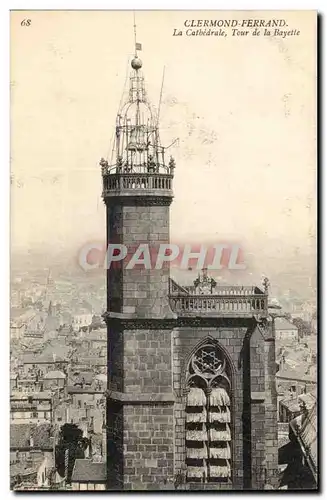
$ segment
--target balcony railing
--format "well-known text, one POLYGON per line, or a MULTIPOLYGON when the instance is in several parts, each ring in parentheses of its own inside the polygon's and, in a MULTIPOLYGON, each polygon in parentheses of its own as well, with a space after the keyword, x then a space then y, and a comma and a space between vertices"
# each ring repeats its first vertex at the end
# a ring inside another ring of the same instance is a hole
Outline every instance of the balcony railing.
MULTIPOLYGON (((258 294, 258 295, 262 295, 263 292, 256 286, 244 286, 222 285, 224 286, 217 285, 213 290, 213 295, 226 296, 250 296, 258 294)), ((191 295, 198 295, 197 291, 195 286, 185 286, 184 289, 191 295)), ((209 296, 212 297, 212 295, 209 296)))
POLYGON ((247 317, 259 314, 266 315, 268 307, 267 295, 261 294, 254 294, 250 295, 244 294, 239 296, 233 295, 211 295, 178 295, 170 296, 170 303, 172 310, 180 316, 197 316, 199 315, 222 316, 226 315, 231 316, 245 316, 247 317))
POLYGON ((120 194, 132 194, 137 195, 148 194, 152 192, 168 196, 172 196, 172 183, 173 175, 169 174, 151 173, 116 173, 114 174, 107 174, 103 175, 103 197, 112 196, 116 196, 120 194))

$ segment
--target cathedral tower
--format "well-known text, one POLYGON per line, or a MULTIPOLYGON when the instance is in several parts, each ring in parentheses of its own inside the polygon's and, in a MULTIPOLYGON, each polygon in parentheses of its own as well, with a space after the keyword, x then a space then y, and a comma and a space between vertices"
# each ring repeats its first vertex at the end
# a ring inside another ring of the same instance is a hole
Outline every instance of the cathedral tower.
POLYGON ((109 246, 107 268, 107 311, 104 316, 107 324, 108 335, 107 450, 108 488, 128 490, 191 489, 226 489, 230 490, 275 488, 277 483, 277 398, 275 384, 275 358, 274 335, 268 310, 268 286, 218 286, 205 269, 192 286, 182 286, 170 279, 168 266, 156 265, 159 245, 169 245, 169 210, 173 197, 172 186, 175 164, 172 158, 167 161, 165 148, 160 143, 158 117, 148 101, 142 70, 142 63, 136 52, 131 64, 128 98, 119 111, 116 124, 113 158, 109 161, 102 159, 103 196, 107 212, 107 242, 109 246))
POLYGON ((164 265, 157 269, 154 265, 160 244, 169 244, 169 207, 173 198, 172 186, 175 163, 172 158, 166 160, 165 149, 160 142, 158 118, 148 99, 142 69, 142 62, 136 54, 131 63, 128 98, 119 111, 116 122, 114 154, 111 163, 101 159, 103 183, 103 196, 107 212, 107 242, 112 251, 108 250, 107 291, 108 358, 108 410, 107 421, 108 443, 108 471, 109 485, 126 489, 134 488, 136 483, 142 484, 145 488, 159 478, 164 479, 173 473, 173 414, 171 380, 171 331, 168 327, 173 316, 168 302, 169 286, 169 267, 164 265), (114 260, 122 252, 127 254, 124 259, 110 262, 110 251, 114 260), (147 263, 133 265, 137 256, 147 263), (110 456, 115 458, 110 463, 110 456))
POLYGON ((114 155, 113 161, 109 165, 105 160, 101 160, 103 180, 103 196, 107 209, 107 243, 111 246, 108 252, 108 312, 133 314, 139 317, 162 318, 169 314, 168 299, 168 284, 169 270, 167 265, 159 269, 152 269, 160 244, 169 244, 169 207, 173 198, 172 185, 175 163, 172 157, 168 162, 165 156, 165 148, 161 146, 157 116, 148 99, 145 87, 141 61, 136 55, 131 62, 132 71, 130 77, 129 93, 127 101, 122 107, 117 116, 114 155), (111 262, 112 252, 118 253, 127 251, 127 256, 122 260, 111 262), (144 265, 136 264, 138 258, 145 261, 144 265))

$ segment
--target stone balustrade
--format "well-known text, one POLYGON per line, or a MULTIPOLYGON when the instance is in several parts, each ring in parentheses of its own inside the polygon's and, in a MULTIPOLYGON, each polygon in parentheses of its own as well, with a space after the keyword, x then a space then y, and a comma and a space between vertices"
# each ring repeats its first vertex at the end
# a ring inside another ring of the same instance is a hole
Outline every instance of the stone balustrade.
POLYGON ((153 173, 115 173, 113 174, 103 174, 103 197, 107 196, 133 192, 135 194, 142 194, 150 191, 172 193, 172 181, 173 177, 171 174, 153 173))
POLYGON ((248 295, 244 294, 239 296, 231 295, 226 295, 213 294, 209 295, 170 295, 170 303, 172 310, 180 316, 207 315, 218 316, 222 315, 239 316, 267 315, 268 304, 267 303, 267 295, 261 294, 256 294, 248 295))
MULTIPOLYGON (((219 285, 215 287, 214 286, 212 294, 222 296, 230 295, 235 296, 248 296, 258 294, 262 294, 261 290, 255 286, 241 286, 225 285, 221 286, 219 285)), ((195 286, 184 286, 184 288, 189 294, 194 295, 199 295, 195 286)))

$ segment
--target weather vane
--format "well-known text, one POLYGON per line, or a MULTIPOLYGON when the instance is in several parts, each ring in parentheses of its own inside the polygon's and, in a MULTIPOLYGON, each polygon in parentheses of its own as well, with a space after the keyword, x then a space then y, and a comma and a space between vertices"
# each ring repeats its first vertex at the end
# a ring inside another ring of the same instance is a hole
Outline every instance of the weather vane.
POLYGON ((142 50, 142 46, 141 44, 137 42, 136 25, 135 15, 135 11, 133 11, 134 21, 134 42, 135 54, 135 58, 137 58, 137 51, 141 51, 142 50))

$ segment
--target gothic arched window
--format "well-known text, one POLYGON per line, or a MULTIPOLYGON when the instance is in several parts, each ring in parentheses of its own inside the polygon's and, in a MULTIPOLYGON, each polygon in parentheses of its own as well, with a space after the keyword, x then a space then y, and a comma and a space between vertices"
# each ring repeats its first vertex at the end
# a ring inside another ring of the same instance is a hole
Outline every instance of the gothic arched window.
POLYGON ((231 478, 231 443, 232 439, 231 432, 230 389, 230 367, 223 353, 215 343, 208 342, 200 347, 193 355, 189 362, 186 382, 187 386, 186 421, 186 453, 187 481, 210 482, 228 482, 231 478))

